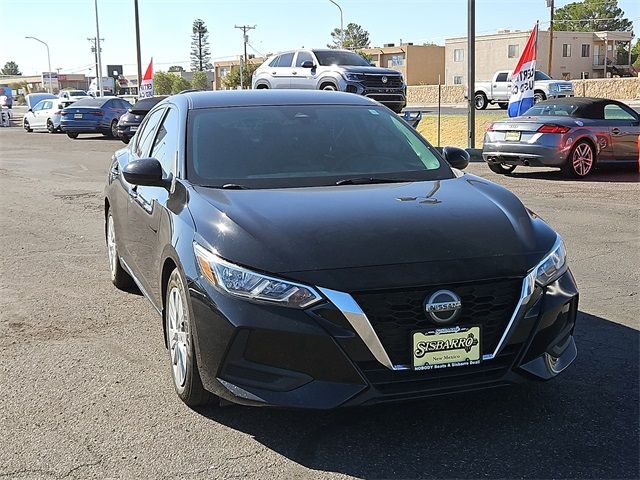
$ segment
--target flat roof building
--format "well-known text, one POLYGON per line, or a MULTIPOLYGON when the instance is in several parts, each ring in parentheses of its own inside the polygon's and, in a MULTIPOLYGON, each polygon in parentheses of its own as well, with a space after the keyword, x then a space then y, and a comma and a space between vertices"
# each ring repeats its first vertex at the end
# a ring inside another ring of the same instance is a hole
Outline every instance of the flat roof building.
POLYGON ((445 47, 434 45, 414 45, 410 43, 404 43, 397 46, 393 44, 386 44, 382 47, 373 47, 360 50, 372 58, 372 63, 377 66, 393 69, 402 73, 407 85, 437 84, 439 77, 444 84, 445 64, 445 47))

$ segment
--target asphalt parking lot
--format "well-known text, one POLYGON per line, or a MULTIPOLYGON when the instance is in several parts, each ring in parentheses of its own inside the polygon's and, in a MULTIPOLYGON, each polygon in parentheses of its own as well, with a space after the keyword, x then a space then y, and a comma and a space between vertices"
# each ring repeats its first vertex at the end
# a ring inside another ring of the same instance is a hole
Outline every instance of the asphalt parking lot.
POLYGON ((111 152, 124 144, 97 136, 71 140, 64 135, 27 134, 20 128, 0 128, 0 334, 3 339, 0 357, 0 477, 13 478, 283 478, 638 478, 639 391, 640 231, 640 178, 636 172, 602 171, 583 181, 567 181, 554 171, 518 169, 512 177, 498 177, 481 163, 470 164, 469 171, 505 185, 561 233, 566 241, 570 262, 582 293, 577 330, 578 360, 556 381, 426 400, 411 404, 329 412, 286 411, 232 406, 220 409, 190 410, 174 395, 159 319, 143 296, 118 291, 110 284, 104 238, 102 189, 111 152))

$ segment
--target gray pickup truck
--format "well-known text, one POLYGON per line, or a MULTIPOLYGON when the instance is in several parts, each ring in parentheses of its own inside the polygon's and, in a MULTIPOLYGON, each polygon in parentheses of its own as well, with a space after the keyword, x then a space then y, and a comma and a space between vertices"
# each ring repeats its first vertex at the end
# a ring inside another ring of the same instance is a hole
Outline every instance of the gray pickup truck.
MULTIPOLYGON (((507 108, 511 90, 510 71, 496 71, 492 80, 488 82, 477 82, 475 86, 474 101, 476 109, 481 110, 485 109, 490 104, 498 104, 503 110, 507 108)), ((553 79, 540 70, 535 72, 534 94, 535 102, 541 101, 550 98, 558 98, 574 96, 573 86, 570 81, 558 80, 553 79)))

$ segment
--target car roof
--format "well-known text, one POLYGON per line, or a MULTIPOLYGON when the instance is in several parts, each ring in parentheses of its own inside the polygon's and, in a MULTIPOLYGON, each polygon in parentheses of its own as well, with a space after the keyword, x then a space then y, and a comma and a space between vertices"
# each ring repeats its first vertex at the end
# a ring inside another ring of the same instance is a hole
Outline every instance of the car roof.
POLYGON ((285 90, 259 89, 257 90, 235 90, 200 92, 191 92, 169 97, 174 101, 184 98, 188 103, 190 109, 195 109, 238 106, 274 106, 297 105, 345 105, 378 106, 379 104, 373 100, 366 97, 349 93, 314 90, 285 90))
POLYGON ((97 98, 84 98, 77 101, 73 103, 73 107, 90 106, 101 107, 110 100, 117 97, 99 97, 97 98))
POLYGON ((555 105, 570 105, 576 107, 570 116, 574 117, 591 118, 597 119, 602 117, 602 113, 605 105, 613 103, 613 104, 624 105, 623 103, 612 99, 589 97, 565 97, 563 98, 551 99, 540 102, 536 105, 554 104, 555 105))

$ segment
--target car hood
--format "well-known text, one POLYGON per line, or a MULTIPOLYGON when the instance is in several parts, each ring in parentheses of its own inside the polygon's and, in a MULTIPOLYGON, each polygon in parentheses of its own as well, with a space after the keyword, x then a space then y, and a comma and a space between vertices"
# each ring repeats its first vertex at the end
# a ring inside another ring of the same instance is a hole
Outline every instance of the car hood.
POLYGON ((374 74, 387 75, 401 75, 401 72, 392 69, 370 66, 372 67, 362 66, 340 66, 339 68, 345 72, 354 73, 374 74))
POLYGON ((259 190, 230 190, 196 187, 188 203, 196 224, 196 239, 230 261, 266 272, 286 274, 290 277, 334 288, 341 285, 336 275, 331 278, 315 277, 304 272, 377 268, 381 278, 392 274, 397 266, 408 266, 413 273, 406 269, 396 270, 398 278, 408 275, 415 279, 417 269, 425 282, 437 279, 430 277, 428 263, 436 264, 441 278, 455 274, 463 266, 476 276, 524 275, 553 245, 557 235, 543 221, 530 214, 516 197, 504 188, 473 175, 462 175, 452 179, 411 183, 259 190))

